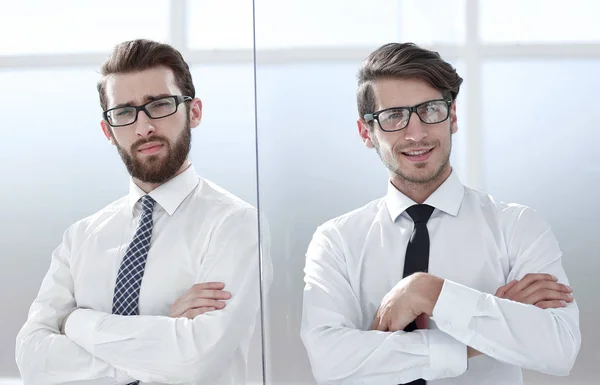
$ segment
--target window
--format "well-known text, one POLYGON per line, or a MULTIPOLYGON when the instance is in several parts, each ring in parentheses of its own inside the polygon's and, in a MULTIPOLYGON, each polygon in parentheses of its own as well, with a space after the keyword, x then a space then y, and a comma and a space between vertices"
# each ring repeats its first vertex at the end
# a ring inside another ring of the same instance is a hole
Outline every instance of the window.
POLYGON ((600 3, 595 0, 571 0, 567 3, 563 0, 530 0, 526 1, 518 0, 488 0, 479 2, 479 26, 481 37, 483 43, 549 43, 554 44, 564 42, 600 42, 600 25, 597 20, 600 9, 600 3))
POLYGON ((220 50, 233 49, 253 49, 253 15, 252 0, 231 0, 227 1, 217 0, 207 0, 195 1, 188 1, 187 23, 188 27, 188 45, 190 49, 220 50))
POLYGON ((142 37, 165 42, 168 38, 169 16, 169 0, 132 0, 128 1, 116 0, 91 1, 69 0, 52 1, 30 0, 25 2, 10 1, 10 12, 5 7, 0 14, 0 50, 0 55, 54 54, 61 53, 82 53, 110 51, 114 45, 122 41, 142 37))
POLYGON ((412 41, 418 44, 432 45, 433 44, 463 44, 465 40, 465 0, 400 0, 400 37, 402 41, 412 41))

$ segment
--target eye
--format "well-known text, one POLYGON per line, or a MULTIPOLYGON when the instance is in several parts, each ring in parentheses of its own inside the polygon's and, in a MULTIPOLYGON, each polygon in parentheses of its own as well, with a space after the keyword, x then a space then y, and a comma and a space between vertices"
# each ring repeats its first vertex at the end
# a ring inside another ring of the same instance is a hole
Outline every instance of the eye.
POLYGON ((440 108, 439 104, 435 103, 430 103, 426 105, 426 108, 427 112, 437 112, 441 109, 440 108))
POLYGON ((127 109, 122 109, 114 111, 113 114, 114 115, 117 117, 121 117, 131 115, 132 111, 132 109, 126 108, 127 109))

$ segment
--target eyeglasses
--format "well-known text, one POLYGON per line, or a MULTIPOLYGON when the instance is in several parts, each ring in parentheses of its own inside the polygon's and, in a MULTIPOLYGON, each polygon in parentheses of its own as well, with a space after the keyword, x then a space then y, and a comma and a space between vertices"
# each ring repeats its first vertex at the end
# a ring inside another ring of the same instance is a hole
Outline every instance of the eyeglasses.
POLYGON ((178 109, 178 105, 183 102, 192 100, 193 98, 189 96, 167 96, 149 102, 143 105, 137 106, 126 106, 109 109, 103 112, 104 119, 113 127, 120 127, 130 125, 136 122, 140 111, 144 111, 149 118, 154 119, 163 118, 175 114, 178 109))
POLYGON ((411 107, 395 107, 382 110, 373 113, 367 114, 363 116, 367 123, 376 119, 382 131, 388 132, 392 132, 401 130, 406 127, 409 123, 412 112, 415 112, 421 121, 426 124, 435 124, 440 123, 448 119, 450 110, 451 100, 440 99, 427 101, 411 107))

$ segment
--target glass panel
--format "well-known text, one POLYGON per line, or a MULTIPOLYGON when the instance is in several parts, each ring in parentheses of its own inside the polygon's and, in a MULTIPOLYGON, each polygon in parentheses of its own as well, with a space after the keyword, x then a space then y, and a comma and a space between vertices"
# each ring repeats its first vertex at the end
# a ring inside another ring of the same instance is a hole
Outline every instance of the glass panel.
MULTIPOLYGON (((428 44, 439 43, 458 44, 464 42, 464 0, 449 2, 442 0, 375 0, 367 2, 358 0, 337 0, 321 1, 317 0, 291 1, 261 0, 256 2, 256 27, 259 49, 282 49, 296 47, 358 47, 378 45, 386 41, 407 40, 428 44)), ((188 0, 188 41, 191 49, 252 49, 252 21, 240 16, 253 5, 245 0, 237 0, 225 2, 214 0, 192 1, 188 0)))
POLYGON ((252 63, 247 64, 215 65, 196 65, 191 67, 197 95, 203 102, 203 116, 201 124, 196 128, 191 155, 199 173, 220 185, 256 207, 256 165, 253 160, 256 156, 254 122, 254 68, 252 63))
POLYGON ((0 55, 13 55, 63 53, 82 53, 110 51, 114 45, 121 41, 137 38, 147 38, 160 41, 166 41, 168 37, 169 19, 169 0, 133 0, 129 1, 115 0, 91 1, 69 0, 30 0, 20 2, 12 1, 9 7, 4 6, 0 15, 0 36, 11 36, 16 38, 0 38, 0 55))
MULTIPOLYGON (((334 62, 291 63, 286 65, 259 65, 257 71, 259 170, 259 201, 262 214, 268 219, 271 230, 273 264, 275 279, 266 303, 266 377, 269 384, 314 383, 305 349, 299 336, 302 308, 304 253, 317 226, 325 221, 361 206, 387 192, 387 173, 375 151, 366 149, 357 133, 356 76, 361 60, 334 62)), ((459 130, 454 139, 453 160, 461 160, 455 166, 461 175, 464 167, 462 142, 459 138, 467 133, 465 108, 466 87, 459 95, 459 130)), ((464 76, 462 63, 457 63, 459 73, 464 76)))
POLYGON ((285 1, 271 0, 255 0, 257 49, 268 49, 302 47, 352 47, 371 46, 387 40, 395 40, 398 35, 399 2, 395 0, 373 0, 368 2, 359 0, 302 0, 285 1))
MULTIPOLYGON (((539 61, 514 59, 484 63, 482 75, 483 83, 482 103, 483 109, 483 169, 485 190, 501 201, 522 203, 538 210, 549 222, 563 250, 563 263, 574 289, 574 295, 579 304, 581 330, 584 340, 575 368, 570 377, 584 383, 592 383, 597 380, 592 374, 597 372, 598 360, 596 347, 584 341, 599 341, 600 337, 597 326, 600 321, 600 306, 596 296, 600 288, 596 272, 600 271, 600 261, 597 257, 597 251, 600 247, 598 218, 600 214, 598 191, 600 187, 600 154, 597 149, 600 133, 597 129, 596 106, 597 90, 600 86, 599 60, 581 60, 539 61)), ((529 372, 528 376, 532 383, 553 383, 551 378, 529 372)))
POLYGON ((466 23, 465 18, 466 13, 465 6, 465 0, 400 0, 400 41, 411 41, 421 44, 463 44, 465 40, 465 27, 466 23))
POLYGON ((514 0, 488 0, 479 2, 479 27, 481 39, 485 43, 530 43, 595 42, 600 41, 600 26, 597 21, 597 16, 600 11, 600 3, 595 0, 572 0, 568 2, 561 0, 530 0, 526 1, 514 0))
MULTIPOLYGON (((96 87, 99 69, 95 66, 42 69, 19 69, 0 71, 2 113, 0 119, 5 147, 0 156, 0 168, 6 188, 0 189, 0 230, 3 255, 0 261, 0 301, 3 311, 2 330, 0 334, 0 373, 12 377, 19 375, 15 362, 15 337, 25 321, 29 308, 39 289, 42 278, 48 271, 51 253, 58 245, 66 228, 75 222, 94 213, 127 193, 129 176, 114 147, 109 144, 100 129, 101 112, 96 87)), ((192 130, 191 160, 200 176, 256 207, 256 169, 253 66, 252 62, 245 64, 219 65, 190 64, 197 95, 203 102, 203 119, 200 125, 192 130)), ((230 346, 235 349, 214 349, 207 358, 228 365, 230 361, 248 360, 247 365, 226 366, 221 372, 227 376, 234 374, 238 383, 262 383, 262 350, 258 283, 253 289, 234 291, 233 296, 247 295, 243 306, 237 306, 238 317, 246 326, 243 331, 246 341, 241 347, 226 341, 220 346, 230 346), (249 325, 254 315, 256 322, 252 330, 249 325), (247 306, 253 302, 253 313, 247 306)), ((223 261, 218 269, 209 261, 201 278, 226 281, 225 290, 260 279, 246 259, 223 261), (226 271, 245 271, 234 277, 226 271)), ((190 288, 189 271, 196 272, 197 265, 179 265, 177 285, 169 286, 165 292, 182 294, 190 288)), ((215 226, 209 240, 191 236, 190 247, 202 247, 204 241, 216 250, 236 242, 239 237, 233 233, 224 246, 216 236, 220 230, 215 226)), ((160 297, 155 303, 161 310, 150 315, 166 315, 173 302, 160 297)), ((140 299, 144 294, 144 289, 157 284, 156 275, 150 277, 148 260, 140 299)), ((211 212, 207 210, 198 213, 185 227, 204 222, 211 212)), ((248 215, 248 230, 258 237, 257 222, 253 215, 248 215)), ((239 256, 259 257, 251 247, 240 248, 239 256)), ((159 258, 172 258, 175 265, 181 264, 182 255, 155 255, 159 258)), ((202 251, 197 258, 207 258, 214 253, 202 251)), ((75 361, 86 359, 78 350, 79 355, 75 361)), ((89 368, 81 367, 81 373, 87 373, 89 368)), ((107 283, 116 277, 105 277, 107 283)), ((170 377, 169 382, 181 382, 170 377)), ((239 226, 240 234, 246 228, 239 226)), ((174 243, 187 241, 173 239, 174 243)), ((220 205, 216 200, 211 207, 220 205)))
POLYGON ((18 378, 14 357, 16 335, 26 318, 31 302, 36 295, 42 278, 47 271, 52 250, 58 245, 67 226, 110 202, 111 198, 124 193, 127 187, 125 183, 126 173, 122 164, 102 134, 100 128, 100 111, 95 84, 97 77, 97 68, 66 68, 42 70, 13 70, 0 72, 2 114, 0 120, 5 148, 0 154, 0 172, 3 177, 3 184, 12 188, 0 188, 0 235, 4 252, 0 262, 0 292, 5 293, 0 300, 4 308, 0 338, 0 372, 18 378), (69 119, 63 119, 66 105, 69 119))
POLYGON ((188 8, 186 25, 188 26, 188 44, 190 49, 220 50, 231 49, 253 49, 253 25, 252 13, 253 2, 246 0, 230 0, 226 1, 216 0, 188 0, 187 4, 188 8))

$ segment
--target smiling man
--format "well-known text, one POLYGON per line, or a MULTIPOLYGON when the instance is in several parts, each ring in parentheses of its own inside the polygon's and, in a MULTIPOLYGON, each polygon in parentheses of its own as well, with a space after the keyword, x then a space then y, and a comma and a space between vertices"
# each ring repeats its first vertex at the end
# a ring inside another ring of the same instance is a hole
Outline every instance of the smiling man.
MULTIPOLYGON (((49 269, 16 342, 16 360, 25 385, 80 383, 93 384, 245 384, 247 353, 259 309, 259 257, 257 209, 199 175, 188 159, 192 129, 200 124, 203 105, 196 95, 188 66, 178 51, 168 45, 146 40, 135 40, 119 44, 102 67, 98 89, 103 115, 101 126, 105 136, 117 149, 130 175, 129 194, 67 228, 61 244, 53 252, 49 269)), ((262 267, 268 275, 270 264, 266 259, 262 267)))
POLYGON ((423 384, 427 382, 447 385, 522 384, 522 368, 555 375, 568 375, 580 349, 579 312, 561 262, 562 253, 548 224, 533 210, 522 205, 501 203, 486 194, 464 186, 450 164, 452 137, 458 130, 456 102, 462 80, 453 67, 436 53, 411 44, 390 43, 378 48, 364 61, 358 76, 358 132, 365 146, 375 150, 388 170, 387 195, 319 226, 309 246, 306 257, 302 335, 317 382, 331 384, 423 384))

